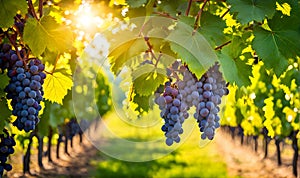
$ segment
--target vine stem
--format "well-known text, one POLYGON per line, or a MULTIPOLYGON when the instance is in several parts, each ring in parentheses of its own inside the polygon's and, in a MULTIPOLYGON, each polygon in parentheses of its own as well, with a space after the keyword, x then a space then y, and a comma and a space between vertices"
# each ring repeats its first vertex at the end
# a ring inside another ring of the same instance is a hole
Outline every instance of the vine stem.
POLYGON ((223 19, 228 12, 230 11, 230 7, 222 14, 221 18, 223 19))
POLYGON ((28 0, 28 3, 29 9, 31 13, 34 17, 35 19, 39 20, 39 18, 38 18, 36 13, 34 9, 34 7, 32 3, 32 0, 28 0))
POLYGON ((15 50, 19 59, 23 61, 24 65, 25 64, 25 60, 21 57, 20 53, 15 43, 12 38, 11 38, 7 32, 6 30, 5 34, 14 48, 15 48, 15 50))
POLYGON ((54 68, 53 66, 52 72, 48 73, 49 74, 53 75, 54 72, 56 68, 57 63, 59 59, 59 54, 57 54, 55 61, 54 68))
POLYGON ((38 6, 39 17, 41 18, 43 14, 43 0, 39 0, 39 8, 38 6))
POLYGON ((149 38, 148 37, 144 37, 144 39, 148 47, 149 51, 154 59, 157 60, 157 59, 154 53, 153 54, 152 46, 149 41, 149 38))
POLYGON ((188 16, 190 11, 191 5, 193 1, 194 0, 189 0, 187 9, 186 10, 185 15, 188 16))
POLYGON ((175 20, 177 20, 177 18, 171 16, 167 13, 159 12, 154 12, 152 13, 157 14, 161 16, 169 18, 175 20))
POLYGON ((43 71, 47 74, 53 75, 53 72, 49 72, 45 70, 43 71))
POLYGON ((228 41, 221 45, 216 47, 216 48, 213 49, 215 50, 220 50, 225 46, 231 43, 233 41, 229 40, 231 41, 228 41))
POLYGON ((209 0, 204 0, 203 4, 199 11, 198 10, 198 14, 197 14, 195 23, 194 28, 193 35, 195 33, 200 26, 200 22, 201 16, 203 12, 205 6, 209 0))
POLYGON ((162 53, 160 52, 158 57, 157 58, 156 62, 154 66, 155 66, 155 69, 157 67, 158 63, 160 60, 162 56, 162 53))
POLYGON ((162 53, 160 52, 158 57, 156 57, 153 51, 153 46, 150 44, 149 39, 149 38, 144 36, 143 33, 139 34, 143 37, 148 47, 148 51, 150 52, 151 56, 151 57, 155 59, 155 63, 154 66, 157 67, 158 63, 160 60, 162 56, 162 53))

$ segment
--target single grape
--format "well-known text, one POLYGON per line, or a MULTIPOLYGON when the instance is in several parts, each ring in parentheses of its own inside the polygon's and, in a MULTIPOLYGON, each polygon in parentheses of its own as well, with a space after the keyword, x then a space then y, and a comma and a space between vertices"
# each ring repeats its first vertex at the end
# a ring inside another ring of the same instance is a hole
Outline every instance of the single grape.
POLYGON ((166 144, 169 146, 171 146, 173 143, 173 139, 168 137, 166 140, 166 144))
POLYGON ((165 96, 165 100, 167 104, 172 102, 172 100, 173 100, 171 96, 165 96))
POLYGON ((200 115, 203 117, 205 117, 209 114, 209 110, 206 108, 202 108, 200 111, 200 115))
POLYGON ((37 73, 39 69, 38 66, 32 65, 30 68, 30 72, 34 74, 36 74, 37 73))

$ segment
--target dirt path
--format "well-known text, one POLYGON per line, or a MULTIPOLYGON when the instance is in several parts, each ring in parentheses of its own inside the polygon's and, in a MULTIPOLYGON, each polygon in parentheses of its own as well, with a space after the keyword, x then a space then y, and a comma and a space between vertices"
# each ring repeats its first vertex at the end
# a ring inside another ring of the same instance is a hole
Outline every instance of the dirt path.
MULTIPOLYGON (((275 158, 275 154, 269 154, 269 158, 263 159, 263 153, 260 149, 256 154, 250 146, 245 145, 241 146, 238 138, 234 140, 227 134, 220 130, 217 134, 215 142, 218 146, 220 152, 227 164, 229 176, 239 176, 245 178, 268 178, 266 177, 275 178, 295 178, 292 173, 291 160, 282 159, 283 163, 283 166, 278 166, 275 158)), ((298 166, 300 162, 298 159, 298 166)))
MULTIPOLYGON (((223 156, 228 168, 228 175, 233 177, 254 178, 295 178, 292 173, 291 159, 287 160, 283 155, 283 166, 277 166, 275 153, 274 155, 271 150, 267 159, 263 159, 263 152, 260 144, 258 153, 255 153, 251 147, 246 145, 241 146, 238 138, 233 141, 229 135, 221 131, 219 131, 216 136, 214 141, 210 144, 216 144, 219 149, 218 152, 223 156)), ((66 155, 63 148, 64 144, 61 144, 60 151, 61 158, 56 160, 56 146, 53 146, 51 151, 52 155, 53 163, 49 162, 48 161, 47 157, 43 157, 43 161, 45 170, 39 170, 37 163, 37 150, 33 149, 31 160, 31 172, 34 175, 23 175, 22 170, 22 154, 12 156, 13 160, 12 161, 14 167, 12 171, 8 173, 7 177, 42 177, 40 178, 49 177, 88 177, 90 170, 96 169, 89 162, 96 159, 100 161, 101 159, 100 155, 96 155, 98 150, 85 138, 83 140, 83 144, 79 145, 79 141, 78 137, 75 137, 73 148, 69 148, 70 156, 66 155)), ((300 160, 299 158, 298 165, 300 165, 300 160)), ((300 171, 300 166, 299 167, 299 173, 300 171)))
POLYGON ((88 177, 89 173, 94 167, 90 165, 90 161, 93 157, 93 160, 97 154, 97 149, 94 148, 87 139, 83 139, 83 142, 80 146, 78 137, 77 135, 74 139, 73 149, 69 147, 69 155, 64 153, 64 144, 60 144, 60 159, 56 159, 56 146, 54 145, 51 151, 53 163, 49 162, 48 161, 47 157, 43 157, 44 170, 40 170, 37 164, 37 150, 34 148, 32 153, 30 166, 32 175, 27 174, 23 175, 22 169, 22 165, 17 163, 22 163, 22 155, 13 155, 13 159, 12 162, 14 167, 12 171, 8 173, 7 177, 42 177, 40 178, 49 177, 88 177))

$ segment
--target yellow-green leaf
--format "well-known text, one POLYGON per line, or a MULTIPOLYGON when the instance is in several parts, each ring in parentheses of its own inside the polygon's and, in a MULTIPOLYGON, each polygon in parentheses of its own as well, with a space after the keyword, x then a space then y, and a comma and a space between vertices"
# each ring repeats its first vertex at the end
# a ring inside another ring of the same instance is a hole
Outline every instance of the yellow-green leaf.
POLYGON ((149 64, 145 64, 137 69, 136 71, 133 71, 132 76, 133 84, 135 92, 140 96, 148 96, 152 94, 161 84, 163 84, 166 78, 165 70, 159 68, 155 68, 153 65, 149 64))
POLYGON ((73 40, 73 36, 71 30, 67 27, 61 24, 58 24, 54 18, 50 16, 43 16, 39 21, 33 18, 29 18, 26 23, 25 25, 24 32, 24 40, 28 45, 32 51, 34 55, 38 56, 42 54, 46 49, 46 48, 50 51, 57 52, 61 52, 65 51, 70 48, 71 48, 73 40), (32 36, 34 31, 34 37, 32 36))
POLYGON ((73 85, 73 82, 71 77, 72 76, 65 73, 59 72, 55 72, 51 75, 52 74, 48 74, 46 78, 43 86, 44 88, 44 98, 52 102, 55 102, 59 104, 62 104, 62 101, 66 94, 67 94, 68 90, 70 90, 73 85))

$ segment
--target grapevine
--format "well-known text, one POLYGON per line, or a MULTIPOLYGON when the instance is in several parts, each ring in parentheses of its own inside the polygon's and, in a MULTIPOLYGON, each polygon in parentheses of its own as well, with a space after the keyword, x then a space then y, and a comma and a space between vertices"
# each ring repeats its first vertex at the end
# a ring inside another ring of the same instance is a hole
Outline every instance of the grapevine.
MULTIPOLYGON (((287 142, 294 149, 293 172, 296 177, 300 134, 299 130, 300 110, 299 94, 300 88, 300 31, 300 1, 287 0, 275 1, 195 0, 162 1, 158 0, 143 0, 77 1, 73 3, 61 0, 53 1, 12 0, 0 2, 0 90, 1 122, 0 126, 1 150, 6 153, 6 147, 13 147, 4 143, 5 138, 14 143, 11 129, 1 131, 5 128, 15 127, 39 138, 50 137, 58 131, 57 127, 63 125, 67 118, 86 117, 87 113, 93 116, 97 111, 91 109, 92 103, 96 103, 100 113, 105 114, 111 109, 110 90, 103 76, 96 77, 96 82, 89 80, 96 76, 96 66, 102 58, 108 59, 102 72, 111 72, 114 76, 131 74, 128 80, 127 98, 123 97, 130 103, 131 109, 141 115, 145 114, 153 108, 150 102, 155 94, 155 102, 159 107, 164 124, 161 129, 165 133, 167 146, 180 142, 184 121, 190 117, 194 117, 199 127, 201 139, 214 139, 216 131, 220 126, 229 127, 233 135, 238 128, 242 143, 245 136, 251 136, 255 141, 257 151, 257 139, 263 134, 265 146, 265 157, 267 157, 267 146, 271 139, 275 140, 280 164, 280 142, 287 142), (87 84, 97 91, 95 97, 87 103, 78 102, 80 112, 76 113, 71 108, 77 98, 72 98, 72 94, 77 92, 87 99, 87 84), (73 78, 77 72, 82 74, 82 79, 88 77, 73 90, 75 82, 73 78), (91 42, 92 37, 101 36, 100 40, 91 42), (224 99, 228 104, 222 106, 224 99), (195 109, 195 113, 191 113, 191 108, 195 109)), ((1 156, 0 172, 12 169, 1 156)), ((79 132, 76 120, 71 121, 68 126, 79 132)), ((76 132, 65 134, 72 138, 76 132)), ((18 139, 22 137, 23 132, 18 132, 18 139)), ((26 152, 30 153, 30 143, 26 152)))

